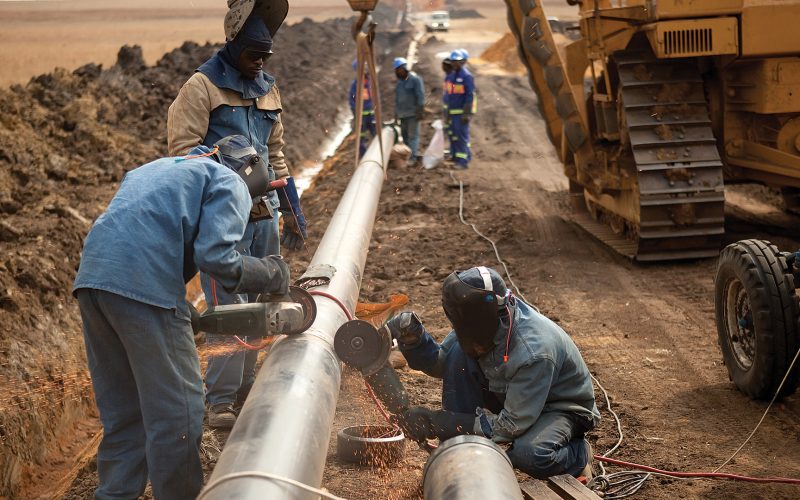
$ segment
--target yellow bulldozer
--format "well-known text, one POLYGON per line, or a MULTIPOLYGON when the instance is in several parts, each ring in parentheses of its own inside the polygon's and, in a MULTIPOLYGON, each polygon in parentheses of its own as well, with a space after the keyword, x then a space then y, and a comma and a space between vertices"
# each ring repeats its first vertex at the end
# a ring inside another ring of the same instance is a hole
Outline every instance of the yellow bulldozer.
POLYGON ((638 260, 667 260, 717 256, 724 233, 724 183, 758 182, 781 189, 790 209, 798 206, 800 187, 800 30, 800 0, 566 0, 579 9, 581 37, 560 49, 556 46, 540 0, 505 0, 509 9, 508 20, 547 125, 549 136, 559 152, 574 201, 588 209, 575 216, 586 229, 621 253, 638 260))

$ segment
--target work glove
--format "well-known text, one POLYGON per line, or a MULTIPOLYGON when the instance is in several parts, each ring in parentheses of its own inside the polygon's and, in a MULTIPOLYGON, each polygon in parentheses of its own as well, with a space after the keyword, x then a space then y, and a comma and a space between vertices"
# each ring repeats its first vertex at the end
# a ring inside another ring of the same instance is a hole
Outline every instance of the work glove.
POLYGON ((279 295, 287 295, 290 281, 290 272, 289 267, 283 260, 280 255, 271 255, 263 258, 257 258, 249 256, 242 256, 242 273, 239 282, 232 293, 245 293, 279 295))
POLYGON ((462 122, 466 124, 467 124, 470 122, 472 115, 471 113, 464 113, 462 116, 462 122))
POLYGON ((423 119, 424 113, 424 107, 418 107, 417 109, 416 107, 415 115, 417 119, 421 121, 423 119))
POLYGON ((297 250, 303 247, 307 236, 307 223, 302 211, 300 200, 293 177, 286 177, 287 183, 286 187, 278 189, 279 205, 279 209, 284 216, 284 224, 281 239, 281 245, 291 250, 297 250))
POLYGON ((418 316, 413 312, 405 311, 391 318, 386 324, 386 326, 394 339, 400 344, 406 346, 412 345, 419 342, 425 330, 418 316))
POLYGON ((435 411, 425 407, 412 407, 396 417, 397 423, 408 437, 419 442, 429 439, 437 438, 442 442, 458 435, 475 434, 475 414, 459 413, 443 410, 435 411))

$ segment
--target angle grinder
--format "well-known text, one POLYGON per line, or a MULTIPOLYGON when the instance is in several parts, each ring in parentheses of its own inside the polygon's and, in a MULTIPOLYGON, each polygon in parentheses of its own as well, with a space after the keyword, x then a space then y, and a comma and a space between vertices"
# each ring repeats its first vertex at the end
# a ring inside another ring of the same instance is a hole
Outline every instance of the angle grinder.
POLYGON ((393 414, 399 414, 405 411, 410 405, 408 395, 397 373, 388 360, 394 342, 388 328, 384 325, 377 329, 368 322, 361 320, 352 320, 343 324, 337 331, 334 338, 334 349, 339 359, 349 366, 357 369, 362 372, 366 380, 384 406, 393 414))
POLYGON ((215 334, 261 337, 275 335, 294 335, 306 331, 314 322, 317 310, 315 301, 309 292, 297 286, 289 286, 289 295, 272 295, 262 294, 255 303, 224 305, 212 307, 201 315, 192 317, 192 330, 215 334))

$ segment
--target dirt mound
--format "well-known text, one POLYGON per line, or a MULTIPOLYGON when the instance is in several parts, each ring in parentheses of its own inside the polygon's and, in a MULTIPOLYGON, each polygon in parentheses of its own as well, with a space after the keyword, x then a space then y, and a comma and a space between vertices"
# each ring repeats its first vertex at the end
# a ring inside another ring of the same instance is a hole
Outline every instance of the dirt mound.
POLYGON ((525 72, 525 68, 519 58, 516 40, 512 34, 508 32, 490 46, 480 55, 480 59, 489 62, 496 63, 500 68, 513 73, 521 74, 525 72))
MULTIPOLYGON (((107 69, 92 63, 71 72, 61 69, 34 78, 26 85, 0 90, 0 245, 0 323, 4 325, 0 346, 0 382, 5 389, 0 401, 0 496, 17 496, 20 485, 42 481, 40 472, 48 467, 50 454, 59 452, 72 438, 72 425, 94 409, 86 366, 79 317, 70 289, 79 260, 82 241, 93 219, 101 213, 125 172, 166 153, 166 111, 183 82, 220 47, 186 42, 153 65, 146 67, 139 47, 122 47, 115 65, 107 69)), ((287 142, 286 153, 291 167, 315 156, 345 98, 352 72, 353 43, 350 36, 350 20, 340 19, 317 23, 307 20, 284 28, 276 39, 276 54, 269 62, 268 71, 277 77, 283 99, 287 142)))

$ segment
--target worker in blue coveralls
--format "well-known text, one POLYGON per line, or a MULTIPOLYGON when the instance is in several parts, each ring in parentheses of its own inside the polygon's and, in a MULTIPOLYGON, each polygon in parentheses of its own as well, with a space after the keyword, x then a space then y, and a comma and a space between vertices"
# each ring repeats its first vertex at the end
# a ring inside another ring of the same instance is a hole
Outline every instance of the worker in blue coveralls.
POLYGON ((446 92, 447 100, 446 104, 451 132, 451 153, 457 169, 466 169, 471 159, 470 142, 470 121, 477 109, 477 103, 473 76, 465 66, 469 54, 463 49, 455 49, 449 56, 454 69, 446 78, 446 92))
MULTIPOLYGON (((451 128, 447 104, 448 100, 448 77, 453 70, 454 70, 452 62, 449 57, 443 59, 441 67, 444 74, 444 80, 442 90, 443 113, 444 129, 451 147, 452 149, 452 130, 451 128)), ((445 158, 450 158, 451 149, 445 151, 445 158)))
POLYGON ((507 453, 514 467, 539 479, 563 473, 591 478, 591 449, 583 434, 598 424, 600 417, 595 401, 590 373, 575 344, 559 326, 510 292, 497 271, 484 267, 474 267, 465 271, 453 272, 444 281, 442 289, 443 309, 453 328, 441 344, 434 341, 414 312, 403 312, 386 323, 411 367, 443 380, 442 411, 422 407, 412 407, 398 417, 398 421, 408 436, 418 441, 437 438, 443 440, 462 434, 475 434, 487 437, 498 443, 510 443, 507 453))
POLYGON ((88 364, 104 434, 97 453, 98 486, 95 499, 140 498, 149 478, 155 499, 194 499, 202 488, 203 478, 199 449, 202 435, 204 407, 203 383, 191 325, 192 307, 185 301, 186 283, 200 270, 212 276, 226 290, 232 293, 288 293, 289 269, 279 256, 253 258, 236 251, 244 232, 254 199, 264 195, 264 180, 269 176, 267 166, 244 136, 232 136, 217 141, 215 150, 202 145, 191 150, 191 156, 162 158, 128 172, 104 214, 97 219, 86 237, 79 268, 73 287, 81 313, 88 364))
POLYGON ((393 60, 393 67, 397 80, 395 98, 395 116, 399 121, 403 140, 411 150, 411 156, 409 160, 409 165, 416 164, 422 157, 418 155, 420 131, 420 123, 424 115, 425 95, 423 80, 417 74, 409 70, 407 59, 398 57, 393 60))
MULTIPOLYGON (((228 22, 232 9, 226 19, 226 37, 229 41, 212 57, 202 65, 184 85, 168 111, 168 145, 170 154, 180 155, 201 144, 210 145, 226 134, 241 134, 251 139, 254 147, 262 158, 267 159, 270 172, 269 180, 286 178, 288 185, 271 192, 265 197, 260 216, 251 218, 238 250, 244 254, 258 257, 280 254, 280 246, 295 250, 302 247, 307 236, 306 223, 299 196, 285 160, 281 101, 275 78, 262 70, 273 52, 273 38, 287 11, 277 8, 277 2, 272 2, 271 17, 264 18, 255 11, 247 17, 237 32, 228 22), (283 234, 279 237, 278 209, 284 216, 283 234)), ((231 429, 254 381, 258 351, 237 348, 231 336, 207 335, 208 345, 231 345, 229 353, 209 356, 205 376, 209 427, 231 429)), ((256 295, 232 294, 221 288, 211 276, 201 272, 201 285, 209 306, 254 302, 256 295)))
MULTIPOLYGON (((365 73, 361 88, 363 104, 361 129, 360 134, 360 140, 359 157, 363 157, 369 144, 369 140, 376 136, 375 113, 369 83, 369 76, 365 73)), ((357 78, 352 81, 349 93, 349 103, 351 112, 355 113, 357 85, 357 78)), ((357 71, 357 60, 353 60, 353 69, 357 71)))

